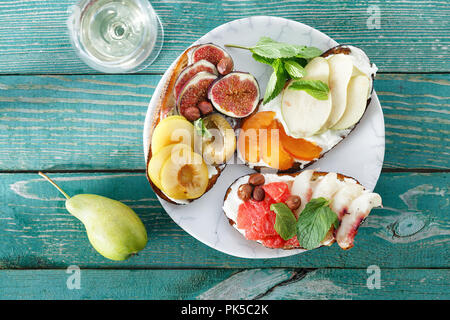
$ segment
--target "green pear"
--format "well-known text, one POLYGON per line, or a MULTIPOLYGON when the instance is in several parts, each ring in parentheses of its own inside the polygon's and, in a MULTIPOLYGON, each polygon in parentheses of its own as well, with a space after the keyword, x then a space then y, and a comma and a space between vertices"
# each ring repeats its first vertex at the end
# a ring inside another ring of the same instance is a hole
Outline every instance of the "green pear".
POLYGON ((67 199, 65 203, 67 210, 84 224, 89 240, 92 245, 100 254, 109 259, 114 260, 125 260, 145 247, 147 243, 147 233, 145 227, 140 219, 134 211, 126 205, 116 200, 93 194, 80 194, 70 197, 54 182, 42 172, 38 173, 59 190, 67 199))

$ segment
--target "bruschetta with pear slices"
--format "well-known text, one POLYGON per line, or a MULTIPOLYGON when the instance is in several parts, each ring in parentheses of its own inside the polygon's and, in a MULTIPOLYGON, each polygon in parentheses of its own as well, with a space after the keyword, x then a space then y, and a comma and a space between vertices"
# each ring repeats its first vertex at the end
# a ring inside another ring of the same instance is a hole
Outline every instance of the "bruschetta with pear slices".
POLYGON ((238 141, 238 157, 249 166, 258 171, 263 168, 272 168, 281 173, 292 173, 303 169, 316 161, 347 137, 360 121, 370 102, 373 88, 373 82, 377 69, 361 49, 351 46, 337 46, 325 52, 320 56, 309 61, 304 68, 306 75, 300 79, 291 79, 286 82, 283 90, 274 98, 266 103, 261 103, 256 111, 242 121, 238 141), (321 90, 321 94, 316 93, 321 90))
POLYGON ((349 249, 354 246, 354 239, 361 224, 373 208, 381 206, 382 200, 379 194, 371 192, 365 188, 354 179, 337 173, 331 173, 309 170, 292 174, 255 173, 238 178, 228 189, 224 199, 223 210, 231 225, 247 239, 256 241, 269 248, 290 249, 301 248, 309 250, 322 246, 328 246, 335 242, 344 250, 349 249))

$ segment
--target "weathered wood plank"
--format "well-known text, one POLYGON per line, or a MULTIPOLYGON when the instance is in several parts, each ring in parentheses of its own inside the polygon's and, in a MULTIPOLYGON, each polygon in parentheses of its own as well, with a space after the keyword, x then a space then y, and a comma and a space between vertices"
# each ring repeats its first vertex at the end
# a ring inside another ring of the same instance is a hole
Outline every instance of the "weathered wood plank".
MULTIPOLYGON (((215 1, 204 0, 193 1, 151 1, 160 16, 165 29, 165 41, 163 51, 155 63, 143 72, 164 72, 174 58, 194 41, 210 30, 228 21, 255 15, 268 15, 288 18, 310 25, 334 38, 337 42, 358 45, 367 51, 369 55, 382 71, 450 71, 450 40, 448 36, 450 29, 450 9, 446 1, 392 1, 388 2, 350 1, 321 1, 309 2, 285 0, 215 1), (374 15, 379 14, 380 22, 379 28, 367 27, 373 24, 374 15), (368 7, 376 5, 375 11, 368 7)), ((67 8, 75 1, 67 0, 36 0, 32 1, 11 1, 0 3, 0 73, 91 73, 95 72, 79 61, 70 45, 66 28, 67 8)))
POLYGON ((370 289, 367 285, 368 277, 373 273, 367 273, 366 269, 323 269, 308 271, 293 269, 255 269, 242 271, 238 269, 144 270, 82 270, 80 272, 80 289, 68 289, 67 284, 68 278, 73 275, 62 270, 0 270, 0 282, 2 286, 0 293, 0 299, 175 299, 275 299, 397 299, 448 299, 450 295, 450 287, 448 283, 450 273, 449 269, 408 269, 404 270, 380 269, 380 289, 370 289))
POLYGON ((114 262, 103 258, 89 244, 82 224, 66 212, 61 196, 53 187, 36 174, 0 174, 0 181, 0 241, 0 269, 25 268, 64 268, 72 264, 85 268, 103 268, 107 267, 122 268, 183 268, 200 267, 205 268, 288 267, 319 268, 323 267, 364 268, 372 264, 388 268, 445 268, 449 266, 450 216, 449 173, 383 173, 375 190, 382 195, 384 208, 374 210, 359 231, 354 249, 343 251, 335 245, 295 256, 279 259, 264 259, 256 260, 231 257, 206 246, 189 235, 176 225, 164 211, 149 186, 144 175, 139 173, 71 173, 50 175, 71 195, 82 193, 94 193, 120 200, 134 208, 145 224, 149 234, 149 244, 139 255, 123 262, 114 262))
MULTIPOLYGON (((0 169, 5 170, 66 170, 145 169, 142 145, 142 132, 147 106, 160 77, 156 75, 91 75, 83 76, 0 76, 0 169)), ((429 168, 450 169, 450 141, 449 137, 450 111, 450 75, 418 75, 380 74, 375 83, 385 115, 386 131, 386 145, 385 168, 429 168)))

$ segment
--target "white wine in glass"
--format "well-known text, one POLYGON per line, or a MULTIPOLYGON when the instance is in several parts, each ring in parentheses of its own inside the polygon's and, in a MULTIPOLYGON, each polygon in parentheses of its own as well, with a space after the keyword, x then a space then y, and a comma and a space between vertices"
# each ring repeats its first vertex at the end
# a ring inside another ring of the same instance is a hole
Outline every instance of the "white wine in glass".
POLYGON ((72 43, 81 59, 91 67, 99 71, 109 73, 118 73, 135 72, 141 70, 152 63, 156 58, 161 50, 164 38, 162 24, 150 3, 146 0, 82 0, 70 8, 70 16, 68 20, 68 27, 72 43))

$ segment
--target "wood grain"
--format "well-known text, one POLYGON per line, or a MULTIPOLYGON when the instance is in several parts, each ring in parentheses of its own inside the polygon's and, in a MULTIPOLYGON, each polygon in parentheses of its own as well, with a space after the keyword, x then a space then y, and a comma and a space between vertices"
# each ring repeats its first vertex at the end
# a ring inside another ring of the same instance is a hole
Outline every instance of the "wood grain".
POLYGON ((71 274, 63 270, 0 270, 0 281, 2 288, 0 299, 150 299, 218 299, 222 300, 239 299, 274 299, 375 299, 450 299, 450 288, 447 283, 450 273, 449 269, 408 269, 404 270, 392 269, 380 269, 380 289, 367 287, 367 279, 371 274, 365 269, 321 269, 317 270, 287 269, 252 269, 248 270, 232 269, 148 270, 93 270, 89 269, 80 271, 80 289, 68 289, 66 284, 71 274))
MULTIPOLYGON (((144 72, 162 73, 180 53, 193 42, 212 29, 228 21, 255 15, 267 15, 283 17, 307 24, 327 34, 338 42, 356 45, 364 49, 382 71, 428 72, 435 71, 439 72, 450 71, 449 33, 450 29, 450 9, 446 1, 391 1, 387 2, 353 1, 318 1, 310 2, 283 0, 217 1, 178 1, 164 0, 151 2, 163 22, 165 37, 164 47, 159 57, 152 66, 148 67, 144 72), (368 20, 372 14, 368 6, 375 6, 379 9, 380 19, 379 28, 368 28, 368 20)), ((79 60, 70 44, 66 24, 68 6, 75 2, 71 0, 47 0, 15 1, 0 3, 0 73, 40 73, 96 73, 79 60)))
MULTIPOLYGON (((0 76, 0 167, 2 171, 36 170, 145 170, 142 142, 143 125, 147 107, 155 87, 160 79, 158 75, 86 75, 78 76, 0 76)), ((418 75, 380 74, 374 82, 385 114, 386 142, 385 168, 419 168, 450 169, 450 141, 449 137, 450 111, 450 75, 418 75)))
MULTIPOLYGON (((449 198, 449 173, 386 173, 382 175, 375 191, 381 193, 384 209, 375 209, 360 229, 355 241, 355 247, 345 252, 335 245, 290 257, 278 259, 244 259, 232 257, 210 248, 198 241, 178 227, 164 211, 149 186, 143 173, 83 173, 51 174, 52 178, 70 195, 82 193, 94 193, 120 200, 132 207, 143 220, 149 235, 149 244, 139 255, 123 262, 113 262, 102 257, 90 246, 82 224, 65 210, 63 198, 56 189, 38 175, 31 174, 0 174, 0 183, 0 236, 0 269, 31 268, 64 268, 72 264, 85 268, 198 268, 291 267, 314 268, 330 267, 347 268, 364 268, 372 264, 387 268, 443 268, 448 266, 450 233, 449 198)), ((220 217, 226 218, 219 212, 220 217)))
POLYGON ((164 25, 165 39, 163 50, 153 65, 134 75, 101 75, 81 62, 70 45, 66 26, 67 10, 74 0, 13 0, 0 3, 0 96, 0 299, 449 299, 450 183, 450 128, 450 8, 447 1, 397 0, 387 2, 359 1, 226 0, 222 1, 161 0, 152 2, 164 25), (161 76, 176 57, 194 41, 212 29, 226 22, 253 15, 268 15, 284 17, 305 23, 327 34, 340 43, 354 44, 365 50, 381 71, 375 84, 385 115, 386 149, 384 168, 376 189, 383 197, 383 209, 374 210, 362 226, 350 251, 342 251, 336 245, 282 259, 242 259, 223 254, 202 244, 177 226, 164 211, 143 174, 145 164, 142 147, 143 123, 149 101, 161 76), (94 193, 117 199, 131 206, 143 220, 149 233, 149 244, 141 253, 124 262, 113 262, 102 257, 89 245, 83 225, 65 210, 64 201, 54 188, 32 171, 66 171, 51 175, 69 194, 94 193), (72 264, 81 267, 81 290, 68 290, 66 268, 72 264), (381 268, 381 289, 367 288, 368 268, 371 264, 381 268), (371 6, 380 13, 380 29, 370 29, 367 24, 371 6))

